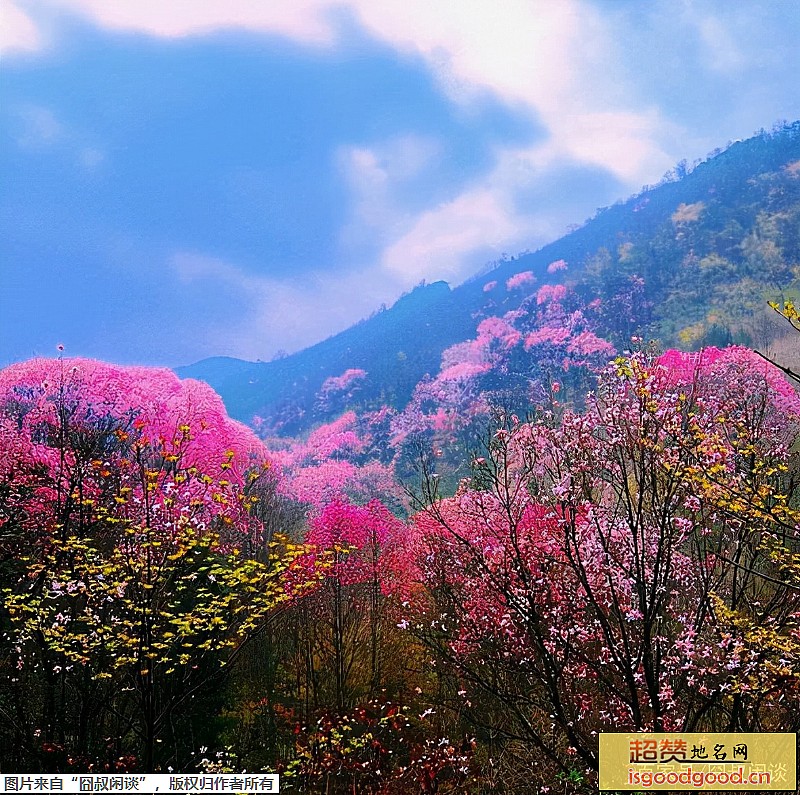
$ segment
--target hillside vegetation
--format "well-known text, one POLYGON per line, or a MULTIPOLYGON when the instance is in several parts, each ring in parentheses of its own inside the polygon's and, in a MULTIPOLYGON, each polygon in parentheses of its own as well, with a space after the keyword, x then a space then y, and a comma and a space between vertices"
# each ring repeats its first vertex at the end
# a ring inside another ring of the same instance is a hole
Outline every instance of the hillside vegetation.
MULTIPOLYGON (((249 427, 233 420, 209 385, 171 372, 61 357, 14 364, 0 374, 0 768, 25 772, 277 771, 282 792, 300 795, 453 795, 595 793, 601 732, 798 732, 800 722, 800 396, 780 369, 738 342, 764 346, 779 334, 800 332, 795 290, 800 251, 800 125, 742 143, 611 209, 543 250, 511 260, 453 290, 442 282, 418 287, 391 308, 304 352, 267 364, 211 359, 183 372, 207 377, 249 427)), ((709 770, 709 783, 733 783, 731 758, 709 770)), ((684 744, 682 761, 705 771, 705 749, 684 744)), ((664 746, 659 763, 676 757, 664 746)))
MULTIPOLYGON (((792 295, 800 256, 800 122, 733 144, 691 169, 680 163, 660 184, 601 211, 579 228, 540 250, 502 261, 493 270, 451 290, 443 281, 419 286, 391 307, 304 351, 265 364, 215 357, 178 370, 179 375, 208 381, 222 396, 231 415, 249 423, 258 415, 273 432, 298 434, 338 415, 344 406, 365 412, 386 405, 402 411, 427 373, 434 378, 442 367, 442 354, 453 345, 478 337, 478 324, 491 317, 502 318, 524 334, 533 331, 537 321, 531 312, 543 284, 568 286, 573 304, 591 308, 592 332, 622 350, 634 335, 656 339, 663 345, 692 350, 706 344, 746 343, 762 347, 773 343, 783 331, 767 310, 767 301, 792 295), (319 399, 326 381, 352 370, 364 371, 356 389, 334 401, 319 399), (552 265, 563 261, 566 267, 553 269, 552 265)), ((515 363, 536 381, 540 349, 527 347, 527 361, 515 363)))

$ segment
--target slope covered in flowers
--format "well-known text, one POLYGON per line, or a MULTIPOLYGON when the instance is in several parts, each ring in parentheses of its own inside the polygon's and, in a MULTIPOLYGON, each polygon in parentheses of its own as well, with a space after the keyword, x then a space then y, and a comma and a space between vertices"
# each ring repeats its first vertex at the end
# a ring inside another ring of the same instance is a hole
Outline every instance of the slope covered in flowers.
MULTIPOLYGON (((624 351, 632 335, 658 339, 666 346, 688 349, 737 343, 761 348, 786 332, 769 318, 766 301, 794 297, 800 253, 796 231, 800 210, 800 125, 796 122, 731 145, 726 151, 714 151, 705 162, 667 174, 661 183, 603 210, 559 239, 537 251, 500 259, 487 271, 452 289, 443 282, 420 285, 389 308, 306 350, 274 361, 253 364, 218 358, 181 369, 181 375, 205 379, 219 391, 232 414, 248 423, 259 414, 273 429, 289 435, 305 434, 317 424, 335 419, 342 407, 341 392, 329 404, 319 398, 326 380, 331 388, 346 372, 362 372, 345 402, 349 408, 368 410, 382 403, 402 411, 423 376, 436 376, 444 350, 477 336, 477 326, 487 318, 506 318, 537 292, 572 288, 586 308, 596 304, 590 333, 624 351)), ((560 332, 547 327, 531 340, 558 341, 560 332)))
MULTIPOLYGON (((205 768, 280 770, 285 792, 489 792, 500 775, 509 793, 547 792, 554 779, 584 793, 596 790, 597 734, 606 731, 795 731, 800 710, 800 505, 795 447, 800 430, 800 398, 778 369, 744 347, 708 348, 696 353, 643 349, 615 357, 591 338, 594 314, 569 291, 537 288, 521 313, 481 320, 475 338, 446 351, 439 373, 419 386, 405 410, 347 411, 301 440, 270 438, 267 444, 227 415, 211 388, 158 371, 79 360, 35 360, 0 371, 0 577, 2 581, 0 707, 16 717, 0 727, 3 765, 34 771, 193 769, 204 745, 222 753, 205 768), (526 337, 547 327, 566 335, 526 346, 526 337), (546 354, 532 360, 527 349, 548 345, 546 354)), ((362 373, 345 373, 322 391, 326 401, 359 384, 362 373)))

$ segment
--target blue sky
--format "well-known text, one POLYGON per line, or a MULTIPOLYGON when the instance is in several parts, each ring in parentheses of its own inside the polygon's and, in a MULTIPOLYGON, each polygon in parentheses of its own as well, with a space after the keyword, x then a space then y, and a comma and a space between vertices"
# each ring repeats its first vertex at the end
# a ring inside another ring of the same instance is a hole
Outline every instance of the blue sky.
POLYGON ((659 180, 679 159, 693 159, 782 119, 800 119, 800 9, 794 1, 608 0, 268 0, 0 0, 0 365, 56 350, 125 363, 180 365, 214 354, 268 360, 279 350, 294 351, 341 330, 423 280, 445 279, 455 286, 492 260, 545 244, 601 207, 659 180))

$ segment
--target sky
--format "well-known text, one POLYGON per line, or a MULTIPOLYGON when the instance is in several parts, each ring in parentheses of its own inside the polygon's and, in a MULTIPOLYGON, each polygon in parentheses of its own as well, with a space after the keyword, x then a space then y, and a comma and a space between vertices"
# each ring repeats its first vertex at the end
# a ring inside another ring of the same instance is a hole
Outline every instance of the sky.
POLYGON ((322 340, 395 300, 423 280, 458 284, 505 256, 537 249, 606 206, 660 180, 669 169, 781 121, 800 119, 800 5, 790 0, 330 0, 0 0, 0 364, 65 352, 117 362, 177 366, 217 354, 264 361, 322 340))

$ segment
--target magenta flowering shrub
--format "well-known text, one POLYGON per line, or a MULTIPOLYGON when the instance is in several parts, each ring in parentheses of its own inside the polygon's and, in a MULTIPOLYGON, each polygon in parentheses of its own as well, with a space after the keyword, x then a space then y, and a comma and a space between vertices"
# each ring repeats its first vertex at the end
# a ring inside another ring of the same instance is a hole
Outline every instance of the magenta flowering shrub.
POLYGON ((335 579, 343 585, 351 585, 369 582, 375 579, 383 588, 391 577, 391 572, 386 569, 385 559, 405 538, 405 524, 395 517, 376 499, 363 506, 354 505, 343 499, 337 499, 324 506, 319 514, 313 518, 306 539, 312 555, 335 551, 332 566, 326 572, 327 576, 335 579))
POLYGON ((785 678, 786 666, 800 664, 800 590, 793 585, 800 577, 787 572, 800 547, 797 514, 785 503, 791 444, 800 432, 800 398, 775 368, 742 348, 689 354, 670 351, 655 360, 643 352, 608 365, 584 410, 566 409, 557 422, 504 418, 485 454, 473 461, 473 474, 451 498, 435 499, 415 517, 404 574, 402 623, 461 677, 463 706, 501 702, 507 706, 497 726, 563 759, 574 758, 591 770, 597 763, 596 733, 609 730, 670 731, 784 725, 800 694, 785 678))
POLYGON ((182 506, 199 522, 223 517, 234 541, 237 532, 246 540, 252 524, 248 511, 248 492, 254 491, 257 481, 274 483, 277 476, 265 446, 249 428, 229 418, 219 397, 208 385, 197 381, 181 381, 169 370, 117 366, 86 359, 62 360, 38 359, 8 367, 0 372, 0 431, 4 440, 3 473, 7 478, 21 472, 38 473, 34 498, 50 508, 37 515, 41 524, 49 514, 55 523, 60 512, 80 513, 80 501, 104 498, 113 490, 125 496, 124 510, 131 521, 137 514, 172 516, 182 506))
POLYGON ((370 456, 377 434, 384 433, 380 428, 389 421, 380 412, 360 419, 351 410, 329 423, 321 425, 310 433, 306 440, 289 440, 284 449, 273 451, 273 457, 285 474, 280 490, 283 495, 311 506, 314 511, 319 511, 327 504, 337 499, 353 499, 359 502, 366 502, 375 497, 390 503, 398 503, 401 493, 395 481, 392 463, 383 463, 375 456, 370 456))
POLYGON ((515 274, 506 281, 506 289, 510 291, 511 290, 519 289, 532 284, 537 280, 532 272, 532 271, 526 271, 515 274))
POLYGON ((349 368, 340 375, 327 378, 323 383, 317 397, 318 408, 329 411, 338 407, 343 408, 359 389, 366 378, 367 372, 360 368, 349 368))
MULTIPOLYGON (((22 677, 32 677, 36 654, 102 655, 112 646, 101 632, 62 648, 66 612, 42 608, 57 599, 103 616, 112 628, 123 621, 103 600, 109 586, 66 576, 62 552, 67 549, 83 572, 110 572, 125 564, 140 575, 137 588, 119 585, 136 621, 157 590, 160 622, 129 622, 141 634, 158 625, 159 635, 126 669, 113 667, 108 685, 142 688, 156 670, 164 695, 182 664, 203 673, 206 653, 236 649, 237 637, 214 644, 202 634, 236 616, 244 638, 249 629, 244 599, 219 607, 243 576, 237 562, 249 557, 248 601, 262 582, 254 573, 262 563, 273 574, 259 621, 278 603, 284 608, 263 637, 264 680, 242 683, 240 740, 260 715, 273 732, 277 714, 298 716, 296 738, 280 736, 281 770, 305 770, 317 747, 330 749, 324 780, 335 786, 340 751, 353 761, 346 782, 356 783, 364 749, 306 729, 326 710, 345 726, 359 704, 394 699, 437 724, 437 737, 457 737, 474 727, 503 742, 464 744, 487 781, 496 765, 543 786, 565 770, 580 770, 587 788, 594 786, 599 731, 784 730, 800 709, 800 578, 795 446, 800 426, 800 397, 777 369, 745 348, 707 349, 697 353, 641 351, 615 359, 613 346, 599 336, 599 304, 584 305, 570 287, 546 285, 500 317, 481 318, 474 338, 445 350, 439 372, 419 383, 405 411, 345 412, 300 440, 275 440, 271 453, 246 427, 231 421, 209 387, 159 371, 75 361, 26 363, 0 373, 0 571, 16 576, 6 609, 27 631, 18 653, 6 643, 6 660, 23 660, 22 677), (540 410, 529 416, 492 404, 498 386, 517 377, 544 382, 540 410), (190 654, 174 639, 185 597, 170 602, 174 582, 202 583, 203 608, 189 623, 201 636, 190 654), (397 481, 398 460, 407 452, 422 452, 419 491, 404 504, 397 481), (279 566, 265 527, 285 527, 290 503, 298 543, 284 542, 285 559, 279 566), (597 372, 596 389, 578 405, 564 402, 576 372, 597 372), (37 648, 31 617, 52 614, 52 646, 37 648), (46 559, 55 573, 28 579, 20 567, 24 559, 46 559), (95 536, 114 553, 112 568, 95 568, 95 536), (37 580, 51 589, 27 614, 28 583, 37 580), (146 574, 154 560, 167 572, 181 565, 168 587, 146 574), (169 650, 145 663, 156 642, 169 650), (410 504, 416 511, 408 521, 398 518, 410 504), (199 555, 214 557, 213 569, 204 566, 199 555)), ((364 377, 354 371, 331 380, 331 395, 343 394, 364 377)), ((248 664, 248 677, 262 664, 256 655, 248 664)), ((79 676, 70 670, 68 686, 79 688, 79 676)))
POLYGON ((179 381, 170 371, 122 367, 82 359, 27 362, 0 372, 0 586, 3 633, 0 639, 0 700, 15 712, 14 725, 4 728, 0 744, 9 749, 4 759, 27 769, 64 771, 154 769, 156 765, 186 764, 188 741, 207 718, 198 704, 223 681, 229 665, 292 595, 284 586, 284 575, 299 552, 268 531, 263 519, 278 478, 264 446, 250 429, 229 419, 218 396, 204 383, 179 381))

